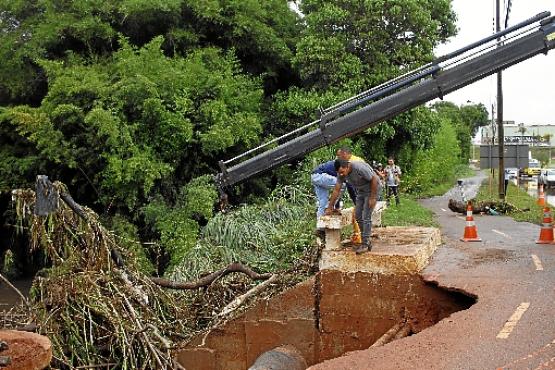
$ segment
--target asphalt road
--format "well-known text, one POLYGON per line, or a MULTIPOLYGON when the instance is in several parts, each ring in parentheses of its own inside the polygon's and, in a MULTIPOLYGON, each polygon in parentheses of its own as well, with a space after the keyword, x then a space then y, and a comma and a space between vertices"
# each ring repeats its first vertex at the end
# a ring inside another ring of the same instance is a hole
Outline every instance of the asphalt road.
MULTIPOLYGON (((421 203, 434 212, 442 230, 444 245, 437 250, 428 266, 422 273, 423 279, 446 289, 462 292, 477 298, 477 302, 470 308, 456 313, 420 333, 388 344, 384 346, 350 353, 310 368, 314 369, 475 369, 555 369, 555 245, 541 245, 535 243, 539 236, 540 226, 517 221, 505 216, 473 216, 482 242, 463 243, 459 239, 463 236, 466 218, 450 211, 447 207, 448 199, 461 192, 457 187, 444 196, 426 200, 421 203)), ((480 177, 465 180, 465 191, 470 197, 480 183, 480 177)))

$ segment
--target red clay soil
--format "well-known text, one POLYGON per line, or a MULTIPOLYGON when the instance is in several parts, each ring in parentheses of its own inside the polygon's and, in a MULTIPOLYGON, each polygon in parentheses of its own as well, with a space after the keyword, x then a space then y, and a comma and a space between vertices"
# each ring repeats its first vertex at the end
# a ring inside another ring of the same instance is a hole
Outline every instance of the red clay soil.
POLYGON ((5 342, 9 345, 8 349, 0 352, 0 356, 6 356, 11 359, 11 363, 7 367, 3 367, 2 370, 38 370, 46 368, 50 363, 52 356, 52 346, 50 340, 46 337, 34 333, 8 330, 0 330, 0 340, 5 342))
POLYGON ((307 364, 311 365, 340 356, 346 352, 367 348, 404 317, 414 333, 420 332, 456 311, 467 308, 473 301, 467 297, 460 303, 460 295, 444 291, 423 283, 419 276, 406 275, 400 276, 374 274, 361 272, 351 273, 325 270, 304 282, 267 301, 261 301, 254 307, 235 319, 198 337, 176 352, 176 357, 180 364, 188 370, 244 370, 254 363, 268 365, 271 359, 282 358, 279 368, 275 366, 255 367, 255 369, 294 369, 292 365, 285 366, 282 354, 275 347, 286 345, 294 347, 307 364))
POLYGON ((504 216, 474 216, 481 242, 465 243, 459 241, 466 226, 465 219, 446 210, 447 197, 437 197, 422 202, 436 213, 446 244, 436 251, 430 264, 422 273, 425 280, 450 290, 465 292, 477 296, 477 303, 468 309, 457 312, 415 335, 394 341, 383 346, 352 352, 310 367, 309 370, 356 370, 369 369, 392 370, 480 370, 492 369, 515 370, 554 370, 555 364, 555 245, 535 244, 541 231, 539 225, 516 221, 504 216))

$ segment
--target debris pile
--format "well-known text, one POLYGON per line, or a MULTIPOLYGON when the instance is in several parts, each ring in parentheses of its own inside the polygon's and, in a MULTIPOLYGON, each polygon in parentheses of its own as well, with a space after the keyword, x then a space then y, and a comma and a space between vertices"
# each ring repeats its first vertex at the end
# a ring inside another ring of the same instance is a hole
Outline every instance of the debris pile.
MULTIPOLYGON (((509 213, 521 211, 525 211, 518 208, 514 205, 510 203, 502 201, 482 201, 476 202, 473 200, 472 202, 474 214, 486 214, 509 213)), ((449 199, 448 204, 448 208, 452 211, 458 213, 465 214, 467 210, 467 202, 459 201, 460 200, 449 199)))
POLYGON ((36 325, 36 331, 50 339, 53 345, 54 366, 61 368, 96 366, 127 368, 155 368, 159 369, 180 368, 172 359, 172 350, 180 343, 223 322, 252 302, 272 296, 298 281, 292 274, 259 274, 238 263, 211 274, 211 278, 189 283, 180 283, 147 276, 139 271, 130 252, 119 249, 114 235, 103 227, 94 211, 75 203, 62 183, 48 183, 44 195, 50 197, 54 211, 42 216, 36 214, 37 198, 33 190, 14 190, 12 194, 20 227, 29 231, 32 248, 40 248, 45 252, 52 267, 41 271, 34 281, 29 300, 6 315, 19 319, 0 320, 4 327, 16 327, 36 325), (268 279, 258 286, 252 280, 268 279), (181 291, 166 290, 163 288, 186 289, 181 291), (243 272, 239 274, 226 276, 229 272, 243 272), (54 193, 59 194, 61 201, 55 199, 54 193))

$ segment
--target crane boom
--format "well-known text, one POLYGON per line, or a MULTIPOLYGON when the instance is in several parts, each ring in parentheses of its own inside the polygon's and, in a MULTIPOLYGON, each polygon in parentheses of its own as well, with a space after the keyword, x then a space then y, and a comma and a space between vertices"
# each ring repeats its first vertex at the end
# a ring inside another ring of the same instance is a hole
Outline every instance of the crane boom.
POLYGON ((321 118, 277 139, 225 162, 220 161, 221 172, 216 177, 216 182, 220 190, 229 187, 287 163, 320 148, 361 132, 372 126, 434 99, 441 98, 445 95, 541 53, 547 54, 549 50, 555 47, 555 17, 550 17, 550 12, 544 12, 519 24, 439 58, 428 64, 406 74, 321 111, 321 118), (288 140, 277 146, 229 167, 228 165, 271 144, 304 130, 308 132, 288 140), (502 41, 480 50, 475 49, 501 37, 506 38, 502 41), (468 51, 473 54, 464 56, 468 51), (314 126, 318 127, 309 131, 314 126))

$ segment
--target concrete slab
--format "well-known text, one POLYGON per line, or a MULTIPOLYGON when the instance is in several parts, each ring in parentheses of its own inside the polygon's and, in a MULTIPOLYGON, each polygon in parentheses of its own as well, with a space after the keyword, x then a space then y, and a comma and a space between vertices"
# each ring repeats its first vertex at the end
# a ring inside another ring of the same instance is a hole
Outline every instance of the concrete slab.
MULTIPOLYGON (((478 299, 469 309, 457 312, 415 335, 394 341, 382 347, 375 347, 355 352, 312 366, 309 370, 340 370, 363 369, 398 370, 424 369, 429 370, 512 369, 555 369, 555 269, 555 245, 539 245, 535 243, 540 231, 540 226, 514 220, 504 216, 479 216, 475 217, 479 235, 484 241, 476 243, 464 243, 460 241, 465 225, 465 220, 444 209, 450 196, 443 196, 421 201, 434 212, 441 227, 444 244, 434 255, 430 263, 421 273, 425 281, 451 291, 457 291, 478 299), (536 261, 541 261, 541 270, 537 266, 536 261)), ((480 176, 464 182, 479 184, 485 176, 480 176)))
POLYGON ((372 251, 357 256, 347 242, 339 246, 326 244, 326 248, 322 252, 320 263, 320 270, 336 270, 346 272, 374 272, 388 274, 416 274, 426 267, 430 258, 441 243, 441 237, 440 230, 436 228, 416 227, 386 227, 373 229, 375 236, 372 241, 373 247, 372 251))

